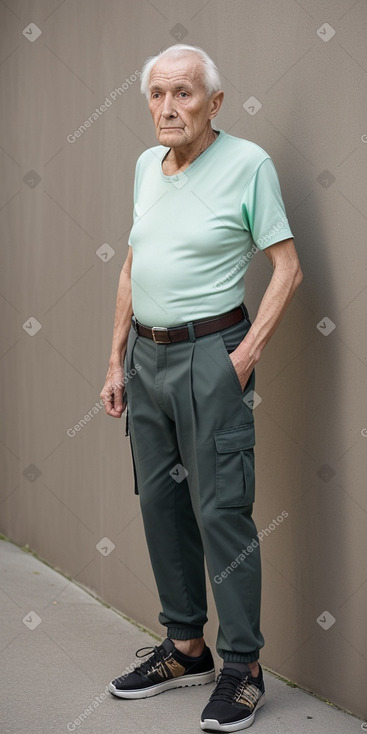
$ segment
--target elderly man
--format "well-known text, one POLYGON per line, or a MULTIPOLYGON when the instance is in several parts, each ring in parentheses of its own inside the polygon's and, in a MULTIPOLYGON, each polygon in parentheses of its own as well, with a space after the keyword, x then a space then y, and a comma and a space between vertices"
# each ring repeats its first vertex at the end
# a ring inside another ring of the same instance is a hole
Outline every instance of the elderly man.
POLYGON ((137 161, 134 192, 134 219, 129 241, 129 251, 119 281, 112 349, 106 381, 101 394, 108 415, 120 418, 127 401, 121 387, 126 383, 130 437, 136 480, 148 548, 162 608, 158 618, 168 631, 162 644, 147 650, 148 659, 110 683, 109 689, 115 696, 132 699, 152 696, 168 689, 211 682, 215 675, 212 655, 202 636, 207 613, 204 562, 205 557, 219 620, 217 651, 223 662, 217 684, 201 717, 201 729, 230 732, 248 728, 264 701, 264 682, 258 654, 264 643, 259 624, 261 580, 259 544, 252 514, 254 498, 254 428, 252 406, 255 366, 302 278, 274 166, 266 152, 255 144, 211 127, 224 99, 216 66, 202 49, 178 43, 147 61, 142 71, 141 88, 147 97, 159 145, 144 151, 137 161), (243 276, 256 250, 264 250, 273 267, 273 274, 252 325, 245 306, 243 276))

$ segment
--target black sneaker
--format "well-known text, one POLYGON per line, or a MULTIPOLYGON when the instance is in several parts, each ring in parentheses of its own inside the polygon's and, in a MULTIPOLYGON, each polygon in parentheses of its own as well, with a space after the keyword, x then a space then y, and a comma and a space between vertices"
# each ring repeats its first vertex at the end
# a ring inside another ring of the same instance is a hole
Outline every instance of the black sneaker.
POLYGON ((150 697, 169 689, 187 686, 206 684, 215 680, 215 672, 213 659, 209 648, 205 645, 203 652, 199 657, 186 656, 177 649, 170 638, 166 638, 161 645, 153 647, 139 649, 136 653, 137 657, 151 656, 132 671, 112 681, 109 685, 109 690, 113 695, 127 699, 136 699, 150 697), (148 650, 142 655, 138 655, 144 650, 148 650))
POLYGON ((207 704, 202 714, 200 725, 202 730, 229 732, 235 732, 249 727, 253 722, 257 711, 265 702, 265 691, 262 670, 260 665, 260 672, 257 678, 252 677, 250 667, 246 672, 242 673, 237 670, 226 667, 221 670, 216 687, 207 704))

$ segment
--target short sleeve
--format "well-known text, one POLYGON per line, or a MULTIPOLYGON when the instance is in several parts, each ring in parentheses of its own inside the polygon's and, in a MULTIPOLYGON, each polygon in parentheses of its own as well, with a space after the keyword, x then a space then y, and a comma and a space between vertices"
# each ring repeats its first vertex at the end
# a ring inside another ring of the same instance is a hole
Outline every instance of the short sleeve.
MULTIPOLYGON (((133 225, 137 219, 137 214, 136 207, 138 194, 139 180, 139 168, 140 156, 136 162, 134 179, 133 196, 133 225)), ((131 240, 131 235, 133 227, 132 228, 129 235, 128 246, 133 247, 131 240)))
POLYGON ((286 214, 278 177, 273 161, 268 157, 258 167, 244 193, 241 200, 241 210, 242 220, 246 229, 250 231, 253 239, 258 248, 263 249, 280 241, 293 237, 286 214))
POLYGON ((135 223, 136 219, 137 219, 136 207, 138 195, 139 182, 140 164, 139 166, 140 157, 139 157, 136 164, 135 170, 134 183, 133 214, 133 222, 135 223))

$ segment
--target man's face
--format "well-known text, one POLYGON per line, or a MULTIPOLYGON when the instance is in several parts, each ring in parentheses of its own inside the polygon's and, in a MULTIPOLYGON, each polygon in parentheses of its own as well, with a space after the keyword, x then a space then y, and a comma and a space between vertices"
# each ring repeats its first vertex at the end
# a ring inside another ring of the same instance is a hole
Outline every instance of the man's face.
POLYGON ((177 59, 163 58, 156 63, 151 72, 149 84, 149 108, 152 115, 156 131, 156 136, 161 145, 172 148, 188 145, 196 140, 206 127, 208 120, 215 116, 216 112, 212 114, 216 106, 213 100, 217 93, 208 97, 203 81, 201 66, 197 54, 189 53, 177 59))

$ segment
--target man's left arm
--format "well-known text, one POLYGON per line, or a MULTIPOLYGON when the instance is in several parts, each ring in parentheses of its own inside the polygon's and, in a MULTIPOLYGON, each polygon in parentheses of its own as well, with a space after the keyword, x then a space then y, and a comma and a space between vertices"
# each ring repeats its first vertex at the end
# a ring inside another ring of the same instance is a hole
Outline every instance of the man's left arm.
POLYGON ((303 276, 292 237, 270 246, 263 250, 273 265, 273 274, 261 302, 255 319, 246 336, 234 351, 229 355, 233 363, 243 390, 253 369, 258 361, 264 348, 280 322, 293 295, 302 281, 303 276))

